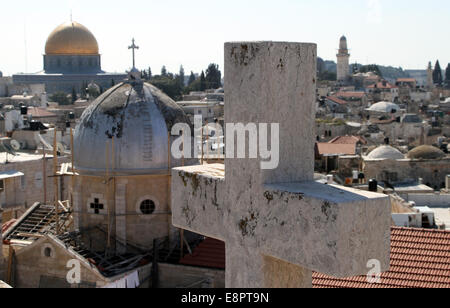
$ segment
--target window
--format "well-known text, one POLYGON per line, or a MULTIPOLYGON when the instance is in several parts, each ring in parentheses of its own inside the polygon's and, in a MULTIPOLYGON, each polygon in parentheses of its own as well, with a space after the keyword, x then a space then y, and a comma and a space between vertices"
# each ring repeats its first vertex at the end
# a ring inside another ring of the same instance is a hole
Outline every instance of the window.
POLYGON ((52 245, 48 243, 45 243, 41 248, 41 256, 45 257, 46 258, 50 258, 54 259, 56 257, 56 253, 52 245))
POLYGON ((95 198, 93 203, 90 204, 90 208, 94 211, 95 214, 100 214, 100 211, 103 210, 104 210, 104 204, 100 203, 99 199, 97 198, 95 198))
POLYGON ((0 192, 4 191, 5 185, 4 184, 4 180, 0 180, 0 192))
POLYGON ((145 200, 141 202, 140 206, 140 210, 142 214, 146 215, 150 215, 154 213, 156 207, 155 204, 152 200, 145 200))
POLYGON ((107 200, 105 200, 103 195, 99 194, 92 194, 90 198, 87 201, 87 210, 89 214, 92 214, 99 215, 99 217, 103 216, 107 214, 107 200))
POLYGON ((44 253, 45 257, 49 257, 48 258, 52 257, 52 249, 50 247, 46 247, 44 250, 44 253))

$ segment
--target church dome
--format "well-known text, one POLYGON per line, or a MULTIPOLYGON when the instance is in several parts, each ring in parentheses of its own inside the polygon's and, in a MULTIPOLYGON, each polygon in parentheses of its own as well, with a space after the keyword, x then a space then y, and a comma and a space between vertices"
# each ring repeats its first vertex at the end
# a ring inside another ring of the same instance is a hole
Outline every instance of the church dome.
POLYGON ((386 102, 382 101, 384 102, 379 102, 375 104, 374 104, 366 110, 373 112, 388 113, 392 113, 393 111, 398 112, 400 109, 400 107, 396 104, 390 102, 386 102))
MULTIPOLYGON (((184 112, 173 100, 151 84, 139 82, 130 82, 126 81, 111 88, 95 100, 84 112, 74 134, 74 153, 75 167, 81 174, 85 173, 104 174, 107 170, 122 174, 150 174, 162 172, 167 172, 169 156, 169 133, 175 123, 190 123, 184 112)), ((175 163, 172 159, 171 166, 175 163)))
POLYGON ((372 151, 370 153, 367 157, 368 159, 375 160, 391 160, 404 159, 404 155, 398 150, 390 146, 380 146, 378 147, 372 151))
POLYGON ((99 55, 99 49, 97 41, 93 34, 84 26, 76 22, 72 21, 73 22, 67 22, 57 27, 48 37, 45 48, 45 53, 48 55, 99 55))
POLYGON ((408 153, 408 158, 413 159, 439 159, 445 157, 445 153, 439 149, 433 146, 423 145, 415 148, 408 153))

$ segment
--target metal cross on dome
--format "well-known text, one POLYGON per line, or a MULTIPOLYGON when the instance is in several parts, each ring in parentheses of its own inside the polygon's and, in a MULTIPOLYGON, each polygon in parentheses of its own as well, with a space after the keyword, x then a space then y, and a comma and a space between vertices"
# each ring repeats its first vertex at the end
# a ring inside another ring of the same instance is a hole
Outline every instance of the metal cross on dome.
POLYGON ((133 68, 135 68, 135 50, 140 48, 139 47, 139 45, 138 47, 135 43, 135 39, 133 37, 132 41, 132 45, 128 47, 128 49, 132 49, 133 64, 133 68))

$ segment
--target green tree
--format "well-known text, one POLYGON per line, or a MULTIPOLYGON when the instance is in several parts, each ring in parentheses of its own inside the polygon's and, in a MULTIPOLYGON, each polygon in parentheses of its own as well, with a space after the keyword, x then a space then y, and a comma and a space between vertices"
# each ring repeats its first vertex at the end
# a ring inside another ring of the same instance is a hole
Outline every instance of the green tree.
POLYGON ((207 88, 207 83, 204 71, 202 71, 200 77, 200 89, 198 90, 202 91, 205 91, 207 88))
POLYGON ((115 82, 114 79, 111 79, 111 87, 114 87, 115 86, 115 82))
POLYGON ((437 60, 433 73, 433 81, 435 85, 441 86, 443 82, 442 70, 440 65, 439 60, 437 60))
POLYGON ((70 105, 71 103, 71 101, 69 97, 66 93, 62 92, 56 92, 50 96, 51 101, 58 103, 60 105, 70 105))
POLYGON ((191 86, 192 84, 196 79, 195 75, 191 70, 191 72, 188 82, 188 86, 191 86))
POLYGON ((318 79, 322 81, 335 81, 337 78, 337 73, 328 71, 324 71, 318 74, 318 79))
POLYGON ((185 82, 185 71, 183 66, 181 64, 178 77, 179 81, 180 84, 182 88, 184 88, 185 82))
POLYGON ((161 70, 161 76, 167 76, 167 71, 166 66, 163 65, 162 69, 161 70))
POLYGON ((206 81, 206 87, 212 89, 216 89, 221 87, 222 86, 221 81, 221 72, 219 69, 219 65, 212 63, 211 63, 208 67, 206 71, 206 77, 205 75, 206 81))
POLYGON ((152 72, 150 66, 148 69, 148 74, 147 72, 148 78, 148 80, 151 80, 152 76, 152 72))
POLYGON ((448 88, 449 86, 450 88, 450 63, 449 63, 446 69, 445 74, 445 82, 448 88))

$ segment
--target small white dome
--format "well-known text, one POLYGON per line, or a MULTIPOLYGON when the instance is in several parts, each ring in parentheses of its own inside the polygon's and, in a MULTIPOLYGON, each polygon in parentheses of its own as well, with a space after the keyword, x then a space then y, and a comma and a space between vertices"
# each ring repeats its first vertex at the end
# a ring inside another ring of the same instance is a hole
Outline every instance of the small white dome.
POLYGON ((372 105, 371 107, 367 109, 368 111, 386 113, 392 113, 394 109, 396 112, 400 110, 400 107, 394 103, 382 101, 382 102, 377 103, 372 105))
POLYGON ((391 160, 404 159, 404 155, 398 150, 390 146, 380 146, 372 151, 367 157, 368 159, 377 160, 391 160))

